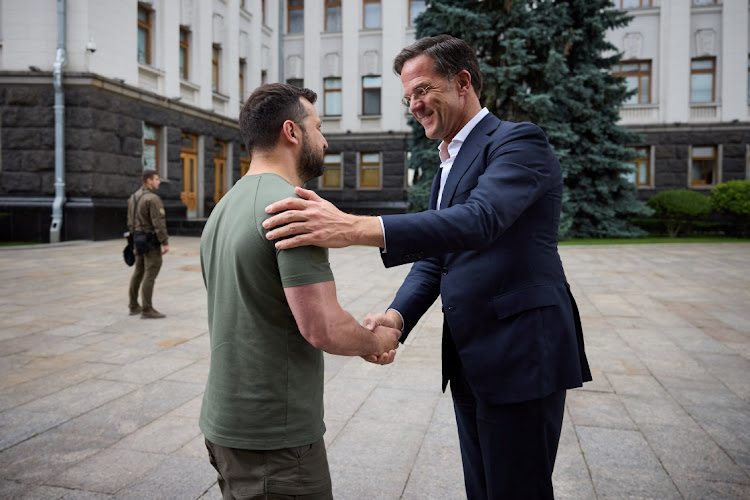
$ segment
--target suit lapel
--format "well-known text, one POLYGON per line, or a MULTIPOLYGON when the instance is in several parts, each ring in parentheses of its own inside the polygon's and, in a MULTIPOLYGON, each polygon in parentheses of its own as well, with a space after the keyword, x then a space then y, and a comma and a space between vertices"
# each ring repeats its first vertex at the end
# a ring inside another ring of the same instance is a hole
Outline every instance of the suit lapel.
POLYGON ((439 190, 440 180, 442 171, 439 167, 434 177, 430 195, 429 204, 427 208, 432 210, 436 209, 439 190))
POLYGON ((500 123, 499 119, 490 113, 481 120, 474 128, 464 142, 451 168, 443 190, 440 207, 441 209, 449 207, 460 180, 476 159, 484 144, 487 136, 496 130, 500 123))

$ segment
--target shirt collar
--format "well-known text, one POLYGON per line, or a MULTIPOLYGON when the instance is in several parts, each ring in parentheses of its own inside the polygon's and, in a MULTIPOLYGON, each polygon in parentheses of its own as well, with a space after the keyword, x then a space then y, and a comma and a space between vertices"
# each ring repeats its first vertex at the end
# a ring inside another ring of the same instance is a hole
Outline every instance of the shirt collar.
MULTIPOLYGON (((470 121, 466 123, 462 129, 458 132, 447 146, 447 150, 450 156, 455 156, 460 148, 462 144, 474 128, 490 111, 484 106, 470 121)), ((441 141, 440 145, 438 146, 438 150, 440 151, 445 141, 441 141)))

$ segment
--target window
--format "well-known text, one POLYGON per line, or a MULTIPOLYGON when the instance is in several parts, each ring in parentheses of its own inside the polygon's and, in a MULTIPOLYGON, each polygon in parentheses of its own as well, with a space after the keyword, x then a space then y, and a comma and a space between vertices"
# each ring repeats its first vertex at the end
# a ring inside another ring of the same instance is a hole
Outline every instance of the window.
POLYGON ((691 62, 691 97, 690 101, 693 103, 699 103, 714 102, 715 98, 714 88, 715 88, 715 57, 709 57, 707 58, 694 58, 691 62))
POLYGON ((239 63, 239 91, 238 96, 241 104, 244 102, 245 86, 245 79, 246 63, 245 59, 240 58, 239 63))
POLYGON ((693 0, 692 3, 695 6, 712 5, 721 3, 721 0, 693 0))
POLYGON ((220 86, 220 72, 221 50, 221 46, 217 44, 213 44, 212 49, 212 92, 219 92, 220 86))
POLYGON ((418 15, 425 11, 427 7, 425 0, 409 0, 409 26, 415 26, 415 20, 418 15))
POLYGON ((381 168, 380 161, 380 153, 365 152, 360 153, 359 178, 359 188, 381 188, 380 173, 381 168))
POLYGON ((152 64, 152 37, 153 15, 153 11, 147 7, 139 4, 138 7, 138 62, 142 64, 152 64))
POLYGON ((264 25, 267 24, 266 11, 266 0, 261 0, 262 14, 262 22, 264 25))
POLYGON ((652 5, 652 0, 619 0, 620 6, 621 8, 626 9, 632 8, 651 7, 652 5))
POLYGON ((717 156, 717 146, 693 146, 691 153, 690 186, 710 186, 716 184, 717 180, 718 165, 717 156))
POLYGON ((639 186, 650 186, 650 148, 647 146, 635 146, 636 156, 630 163, 632 171, 624 176, 628 181, 639 186))
POLYGON ((287 12, 288 20, 287 18, 288 25, 287 32, 291 34, 304 32, 304 0, 287 0, 287 12))
POLYGON ((143 169, 151 169, 159 172, 159 131, 160 133, 159 127, 143 122, 143 152, 142 157, 143 169))
POLYGON ((340 116, 342 113, 342 99, 341 78, 336 77, 324 78, 324 116, 340 116))
POLYGON ((325 0, 325 32, 338 32, 342 31, 341 6, 341 0, 325 0))
POLYGON ((747 91, 748 100, 750 100, 750 53, 748 56, 748 68, 747 91))
POLYGON ((288 84, 299 88, 304 88, 304 80, 301 78, 290 78, 286 80, 287 85, 288 84))
POLYGON ((190 37, 190 31, 181 27, 179 31, 179 75, 182 80, 189 80, 189 59, 190 37))
POLYGON ((364 76, 362 82, 362 101, 363 105, 362 112, 363 115, 380 115, 381 111, 381 92, 382 76, 364 76))
POLYGON ((225 142, 216 140, 214 142, 214 165, 215 171, 214 194, 214 202, 218 203, 218 202, 226 193, 226 152, 227 146, 225 142))
POLYGON ((363 24, 364 28, 381 28, 381 4, 380 0, 363 0, 364 22, 363 24))
POLYGON ((627 89, 637 91, 623 103, 626 104, 647 104, 651 102, 650 95, 651 65, 650 61, 628 61, 622 63, 616 67, 615 74, 617 76, 624 77, 627 89))
POLYGON ((325 153, 325 169, 320 181, 320 189, 341 189, 343 177, 342 173, 342 157, 341 153, 325 153))

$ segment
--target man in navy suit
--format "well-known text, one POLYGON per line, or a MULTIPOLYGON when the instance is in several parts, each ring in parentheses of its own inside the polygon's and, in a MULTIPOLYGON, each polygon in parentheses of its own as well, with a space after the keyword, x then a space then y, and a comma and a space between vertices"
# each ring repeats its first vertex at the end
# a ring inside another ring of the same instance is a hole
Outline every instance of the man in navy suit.
POLYGON ((386 325, 403 330, 402 342, 439 295, 443 304, 443 390, 450 381, 459 434, 467 496, 471 499, 553 498, 552 475, 562 424, 566 389, 578 387, 591 378, 584 350, 579 315, 558 255, 557 238, 563 186, 561 167, 543 132, 535 124, 503 122, 480 105, 482 77, 474 50, 462 40, 443 35, 422 39, 401 51, 394 61, 394 71, 401 76, 405 92, 404 101, 430 138, 442 139, 439 149, 441 168, 433 183, 429 209, 423 213, 368 217, 345 214, 309 190, 297 190, 304 199, 286 199, 267 207, 269 213, 287 210, 266 221, 269 240, 298 235, 275 243, 278 249, 310 244, 333 247, 362 244, 380 247, 386 267, 415 262, 386 313, 368 315, 365 323, 386 325))

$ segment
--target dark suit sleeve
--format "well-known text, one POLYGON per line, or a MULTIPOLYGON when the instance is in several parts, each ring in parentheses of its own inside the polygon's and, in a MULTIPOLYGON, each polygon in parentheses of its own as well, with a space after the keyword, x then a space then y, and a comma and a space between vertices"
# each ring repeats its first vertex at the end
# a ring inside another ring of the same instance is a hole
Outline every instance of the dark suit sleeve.
POLYGON ((462 147, 453 169, 472 158, 467 168, 457 174, 462 176, 453 192, 449 193, 451 206, 438 211, 430 210, 415 214, 383 215, 387 252, 383 256, 384 264, 389 267, 454 252, 480 248, 496 239, 517 220, 520 214, 540 198, 556 182, 560 182, 559 165, 542 131, 532 123, 513 124, 507 131, 500 127, 485 140, 467 141, 462 147))
POLYGON ((415 263, 398 291, 390 308, 395 309, 402 315, 404 322, 401 340, 402 344, 412 329, 420 318, 435 301, 440 293, 440 281, 441 275, 439 261, 435 258, 429 258, 415 263))

